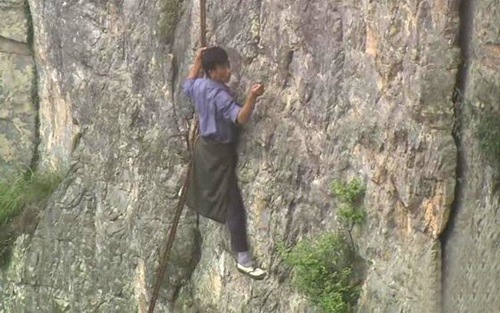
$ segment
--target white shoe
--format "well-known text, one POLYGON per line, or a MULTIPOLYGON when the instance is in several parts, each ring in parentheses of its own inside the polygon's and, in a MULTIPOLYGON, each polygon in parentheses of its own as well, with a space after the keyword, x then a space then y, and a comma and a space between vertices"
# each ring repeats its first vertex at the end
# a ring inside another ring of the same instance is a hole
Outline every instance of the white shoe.
POLYGON ((262 280, 267 274, 264 270, 258 267, 250 266, 248 267, 241 264, 237 263, 237 269, 242 273, 256 280, 262 280))

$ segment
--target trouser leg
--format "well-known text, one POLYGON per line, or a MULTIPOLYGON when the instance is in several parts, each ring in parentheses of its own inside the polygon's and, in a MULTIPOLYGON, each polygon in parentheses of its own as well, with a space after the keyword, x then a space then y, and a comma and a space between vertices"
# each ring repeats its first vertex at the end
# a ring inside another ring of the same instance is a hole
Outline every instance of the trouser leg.
POLYGON ((242 199, 241 193, 238 186, 236 179, 234 179, 229 188, 228 201, 229 199, 227 224, 228 226, 231 238, 231 245, 234 252, 244 252, 249 250, 247 235, 246 220, 246 214, 242 199))

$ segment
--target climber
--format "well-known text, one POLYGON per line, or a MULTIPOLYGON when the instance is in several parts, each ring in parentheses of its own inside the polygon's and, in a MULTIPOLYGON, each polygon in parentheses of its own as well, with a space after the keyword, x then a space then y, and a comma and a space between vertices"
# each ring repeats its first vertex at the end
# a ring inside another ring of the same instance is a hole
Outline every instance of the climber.
POLYGON ((194 164, 187 193, 187 205, 201 215, 221 223, 226 223, 229 230, 232 250, 236 253, 237 269, 252 278, 259 280, 266 276, 266 272, 255 264, 249 249, 246 226, 246 214, 236 176, 238 128, 248 122, 254 108, 257 98, 263 94, 265 87, 261 84, 253 85, 244 105, 240 106, 235 102, 233 93, 226 85, 229 81, 231 76, 230 63, 226 51, 219 47, 203 48, 198 51, 193 64, 183 86, 184 93, 194 102, 196 111, 199 117, 199 137, 195 145, 193 159, 194 164), (205 73, 207 78, 200 78, 201 68, 205 73))

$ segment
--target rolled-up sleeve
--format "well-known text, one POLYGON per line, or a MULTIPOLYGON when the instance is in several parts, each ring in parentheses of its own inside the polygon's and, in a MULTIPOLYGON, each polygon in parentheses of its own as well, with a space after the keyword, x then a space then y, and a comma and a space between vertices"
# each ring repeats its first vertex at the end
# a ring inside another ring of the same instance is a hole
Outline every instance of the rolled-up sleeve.
POLYGON ((215 103, 217 108, 224 118, 225 119, 237 124, 237 118, 239 113, 241 109, 229 94, 225 91, 221 90, 222 91, 218 92, 215 98, 215 103))
POLYGON ((193 100, 195 99, 196 95, 196 89, 198 84, 199 79, 189 79, 189 78, 185 80, 183 84, 183 91, 186 96, 193 100))

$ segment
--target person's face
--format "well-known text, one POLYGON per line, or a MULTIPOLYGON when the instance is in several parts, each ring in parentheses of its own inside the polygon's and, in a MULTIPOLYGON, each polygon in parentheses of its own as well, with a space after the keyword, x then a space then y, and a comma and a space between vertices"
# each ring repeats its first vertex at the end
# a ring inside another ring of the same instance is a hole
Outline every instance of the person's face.
POLYGON ((217 65, 214 69, 209 72, 211 79, 223 83, 227 83, 229 82, 231 77, 231 73, 230 64, 228 63, 224 65, 217 65))

